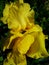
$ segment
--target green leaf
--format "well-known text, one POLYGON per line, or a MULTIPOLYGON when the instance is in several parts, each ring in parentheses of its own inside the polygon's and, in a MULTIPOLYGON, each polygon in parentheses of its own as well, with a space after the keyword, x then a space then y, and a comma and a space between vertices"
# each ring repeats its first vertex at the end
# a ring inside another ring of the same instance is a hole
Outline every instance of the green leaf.
POLYGON ((0 60, 1 61, 3 61, 3 57, 1 55, 0 60))

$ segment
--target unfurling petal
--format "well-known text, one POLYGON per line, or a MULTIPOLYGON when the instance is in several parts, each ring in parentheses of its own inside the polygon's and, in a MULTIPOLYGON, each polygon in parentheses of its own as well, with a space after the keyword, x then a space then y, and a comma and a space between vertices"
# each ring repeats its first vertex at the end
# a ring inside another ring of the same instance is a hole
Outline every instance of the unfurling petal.
MULTIPOLYGON (((35 41, 31 46, 28 52, 27 51, 27 56, 31 57, 32 58, 37 58, 35 59, 39 58, 49 56, 49 55, 46 50, 45 45, 45 38, 43 33, 41 32, 39 32, 35 39, 35 41)), ((32 34, 33 34, 33 33, 32 32, 32 34)))

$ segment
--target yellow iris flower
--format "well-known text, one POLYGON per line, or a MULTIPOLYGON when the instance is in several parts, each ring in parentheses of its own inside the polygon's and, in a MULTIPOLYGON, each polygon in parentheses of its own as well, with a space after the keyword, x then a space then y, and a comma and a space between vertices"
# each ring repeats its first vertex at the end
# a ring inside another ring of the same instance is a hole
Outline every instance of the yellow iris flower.
POLYGON ((7 59, 6 58, 4 62, 3 65, 11 65, 9 64, 16 65, 27 65, 26 58, 26 54, 28 57, 35 58, 36 59, 45 57, 49 56, 49 54, 48 54, 46 49, 45 46, 45 36, 42 31, 42 29, 39 25, 35 24, 34 23, 34 10, 31 10, 30 5, 28 3, 24 3, 23 0, 19 0, 19 1, 12 3, 9 4, 11 5, 7 4, 6 5, 3 11, 3 17, 1 19, 5 25, 6 24, 7 24, 9 29, 10 29, 10 33, 12 34, 9 39, 9 41, 7 38, 6 43, 3 48, 3 51, 5 51, 5 49, 12 49, 11 53, 9 53, 9 56, 8 54, 7 59), (8 58, 8 61, 5 61, 7 60, 8 58), (22 33, 23 32, 25 33, 22 33))

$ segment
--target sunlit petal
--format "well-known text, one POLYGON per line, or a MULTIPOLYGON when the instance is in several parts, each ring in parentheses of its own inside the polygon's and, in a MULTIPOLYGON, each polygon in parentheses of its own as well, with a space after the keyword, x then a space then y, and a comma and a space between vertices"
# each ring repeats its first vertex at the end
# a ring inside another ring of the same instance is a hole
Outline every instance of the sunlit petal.
POLYGON ((18 44, 17 46, 18 50, 21 54, 26 54, 26 53, 29 49, 31 45, 34 41, 34 37, 29 34, 27 34, 27 36, 26 34, 18 44))
MULTIPOLYGON (((39 58, 49 56, 49 54, 48 54, 46 49, 45 46, 45 38, 43 33, 41 32, 39 32, 38 35, 36 35, 35 41, 31 46, 28 52, 27 51, 27 56, 34 58, 39 58)), ((33 33, 32 32, 32 34, 33 34, 33 33)))

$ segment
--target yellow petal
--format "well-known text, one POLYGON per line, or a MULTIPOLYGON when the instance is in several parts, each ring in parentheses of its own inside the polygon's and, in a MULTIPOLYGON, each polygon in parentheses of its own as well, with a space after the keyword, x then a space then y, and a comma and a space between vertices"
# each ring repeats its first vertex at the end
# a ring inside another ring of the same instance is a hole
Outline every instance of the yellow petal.
POLYGON ((38 32, 42 31, 42 29, 39 25, 35 25, 30 29, 25 33, 27 33, 38 32))
POLYGON ((3 12, 3 16, 8 16, 9 14, 9 5, 7 3, 3 12))
POLYGON ((26 56, 21 54, 17 51, 12 53, 11 52, 11 56, 10 53, 7 57, 7 58, 3 63, 3 65, 27 65, 26 56), (9 61, 6 61, 7 60, 9 61))
POLYGON ((48 56, 49 55, 45 47, 45 35, 41 32, 40 34, 39 32, 38 41, 40 44, 40 49, 42 53, 44 56, 48 56))
POLYGON ((15 38, 22 37, 23 35, 22 34, 18 32, 16 34, 14 31, 14 35, 10 37, 9 44, 7 46, 8 49, 11 43, 15 38))
POLYGON ((31 46, 27 53, 27 57, 28 56, 32 58, 36 58, 37 51, 38 53, 40 50, 39 44, 37 40, 38 39, 34 40, 35 41, 31 46))
POLYGON ((9 61, 5 61, 4 60, 3 65, 16 65, 14 62, 13 58, 12 57, 7 60, 9 61))
POLYGON ((19 3, 23 3, 23 0, 19 0, 19 3))
MULTIPOLYGON (((27 56, 31 57, 32 58, 38 58, 45 57, 49 55, 46 50, 45 45, 45 41, 44 34, 41 32, 39 32, 35 39, 35 41, 31 46, 28 52, 27 51, 27 56)), ((33 33, 32 32, 32 34, 33 34, 33 33)))
POLYGON ((21 25, 21 27, 24 31, 25 29, 27 24, 25 19, 22 15, 19 19, 21 20, 19 21, 21 25))
POLYGON ((4 9, 3 12, 3 18, 0 19, 2 20, 4 24, 7 24, 6 20, 7 20, 9 13, 9 6, 10 5, 6 4, 4 9))
POLYGON ((8 28, 11 29, 16 29, 20 27, 18 26, 20 26, 18 22, 17 23, 15 19, 8 19, 8 28))
POLYGON ((21 54, 17 51, 15 51, 14 54, 14 60, 16 64, 17 65, 27 65, 26 56, 22 54, 21 54))
POLYGON ((27 17, 29 15, 30 9, 31 9, 29 4, 27 3, 23 3, 23 5, 20 5, 19 8, 19 14, 24 17, 27 17))
POLYGON ((34 37, 32 35, 28 34, 26 36, 25 34, 22 38, 22 40, 20 40, 20 41, 17 45, 17 47, 18 51, 22 54, 26 54, 26 53, 29 49, 31 45, 34 41, 34 37))

